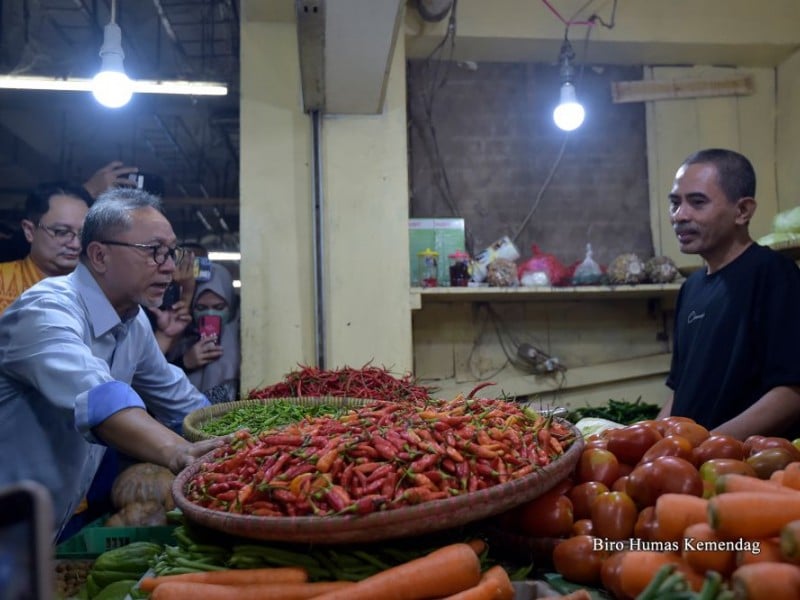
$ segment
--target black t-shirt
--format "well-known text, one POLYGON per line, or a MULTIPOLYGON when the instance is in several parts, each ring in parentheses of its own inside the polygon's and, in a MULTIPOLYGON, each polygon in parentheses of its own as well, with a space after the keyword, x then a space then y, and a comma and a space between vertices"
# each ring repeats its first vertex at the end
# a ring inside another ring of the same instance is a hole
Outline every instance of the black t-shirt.
POLYGON ((769 390, 777 386, 800 385, 800 270, 794 262, 778 253, 754 243, 732 263, 708 276, 704 270, 693 273, 681 287, 676 306, 672 363, 667 385, 674 390, 673 415, 686 416, 711 429, 743 412, 769 390))

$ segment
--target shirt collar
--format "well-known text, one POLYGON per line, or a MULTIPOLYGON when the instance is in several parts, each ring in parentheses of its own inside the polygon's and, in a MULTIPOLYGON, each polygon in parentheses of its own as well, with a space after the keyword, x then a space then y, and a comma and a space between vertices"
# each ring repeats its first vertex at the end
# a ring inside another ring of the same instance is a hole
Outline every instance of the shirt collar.
POLYGON ((128 318, 123 322, 100 287, 93 275, 83 262, 79 262, 75 270, 69 277, 74 278, 78 284, 78 292, 83 299, 88 312, 87 316, 92 328, 95 337, 99 337, 115 329, 126 328, 128 323, 134 319, 139 312, 139 308, 128 318))

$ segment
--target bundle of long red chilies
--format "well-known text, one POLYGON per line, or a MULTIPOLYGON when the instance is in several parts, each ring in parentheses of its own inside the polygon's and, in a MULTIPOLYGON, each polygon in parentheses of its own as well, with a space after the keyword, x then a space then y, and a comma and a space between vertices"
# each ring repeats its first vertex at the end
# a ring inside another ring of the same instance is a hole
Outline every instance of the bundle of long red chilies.
POLYGON ((214 459, 202 465, 183 491, 189 500, 204 507, 229 512, 266 516, 366 514, 455 496, 521 478, 558 458, 575 438, 567 426, 502 400, 458 398, 450 401, 430 401, 427 405, 375 402, 335 418, 326 416, 309 419, 256 437, 240 431, 233 441, 217 449, 214 459))
POLYGON ((416 385, 414 377, 408 373, 398 377, 385 368, 377 367, 367 364, 360 368, 345 367, 333 370, 320 369, 316 367, 300 365, 299 369, 291 372, 285 376, 284 380, 273 385, 253 390, 248 394, 248 398, 257 399, 283 397, 319 396, 349 397, 364 399, 372 399, 395 402, 420 402, 429 398, 432 388, 416 385))

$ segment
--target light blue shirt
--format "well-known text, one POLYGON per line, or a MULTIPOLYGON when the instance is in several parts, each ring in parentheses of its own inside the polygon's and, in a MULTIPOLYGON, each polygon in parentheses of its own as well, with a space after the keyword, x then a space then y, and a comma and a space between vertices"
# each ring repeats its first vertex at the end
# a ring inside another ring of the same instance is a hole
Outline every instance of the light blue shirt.
POLYGON ((92 433, 93 428, 118 411, 130 407, 144 407, 163 424, 179 432, 183 417, 191 411, 210 405, 208 400, 190 383, 181 369, 168 363, 158 345, 145 312, 140 308, 132 318, 122 321, 87 268, 80 263, 71 275, 44 279, 24 293, 0 317, 0 480, 0 486, 24 479, 36 480, 45 485, 52 494, 56 531, 60 532, 87 492, 105 451, 105 446, 92 433))

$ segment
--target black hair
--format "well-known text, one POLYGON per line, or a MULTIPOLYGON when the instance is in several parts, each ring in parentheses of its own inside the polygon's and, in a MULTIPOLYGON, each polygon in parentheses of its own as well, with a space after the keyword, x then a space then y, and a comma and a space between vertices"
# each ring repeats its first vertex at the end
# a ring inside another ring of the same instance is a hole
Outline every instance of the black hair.
POLYGON ((740 153, 728 149, 712 148, 695 152, 685 159, 682 165, 703 164, 712 164, 716 168, 718 183, 730 202, 735 202, 744 197, 755 197, 756 187, 756 177, 754 169, 750 161, 740 153))
POLYGON ((81 185, 63 181, 57 181, 55 182, 48 182, 39 184, 30 192, 25 201, 24 218, 36 223, 38 223, 42 216, 50 210, 50 201, 53 196, 59 195, 70 196, 84 201, 89 206, 93 204, 93 199, 86 189, 81 185))

